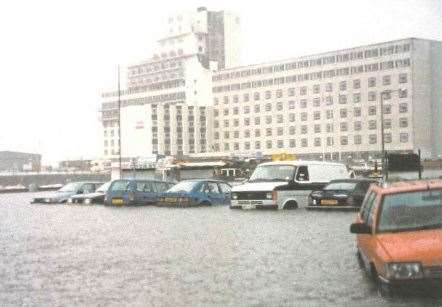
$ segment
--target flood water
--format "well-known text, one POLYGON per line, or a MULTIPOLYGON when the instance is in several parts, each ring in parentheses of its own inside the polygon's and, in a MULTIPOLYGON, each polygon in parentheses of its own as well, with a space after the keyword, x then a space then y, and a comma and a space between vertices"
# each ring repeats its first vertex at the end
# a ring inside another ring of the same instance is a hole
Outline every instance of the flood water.
POLYGON ((442 305, 442 300, 422 297, 401 298, 392 301, 381 298, 360 269, 355 256, 354 236, 349 233, 349 226, 355 217, 355 212, 313 212, 302 209, 287 211, 251 211, 231 210, 225 207, 179 209, 175 208, 138 207, 111 208, 100 206, 39 205, 28 203, 36 194, 0 194, 0 306, 64 306, 68 305, 133 306, 285 306, 397 306, 442 305))

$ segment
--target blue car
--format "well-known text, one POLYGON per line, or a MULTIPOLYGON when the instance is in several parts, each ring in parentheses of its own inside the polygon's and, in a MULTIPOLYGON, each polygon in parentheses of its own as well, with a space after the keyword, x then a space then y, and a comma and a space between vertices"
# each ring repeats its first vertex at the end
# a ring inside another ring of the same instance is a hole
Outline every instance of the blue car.
POLYGON ((189 207, 200 206, 223 205, 230 205, 231 186, 224 181, 200 179, 198 180, 185 180, 175 185, 166 192, 161 194, 157 205, 167 207, 189 207))
POLYGON ((148 205, 157 203, 159 194, 169 189, 173 184, 168 182, 149 180, 121 179, 123 180, 116 180, 112 182, 107 191, 104 201, 104 205, 124 206, 125 205, 148 205))

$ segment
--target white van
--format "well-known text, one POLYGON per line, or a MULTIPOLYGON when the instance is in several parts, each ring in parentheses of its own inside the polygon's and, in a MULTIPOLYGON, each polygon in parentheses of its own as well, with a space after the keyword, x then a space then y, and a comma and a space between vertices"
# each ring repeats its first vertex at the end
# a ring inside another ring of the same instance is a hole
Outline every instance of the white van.
POLYGON ((292 209, 306 206, 308 196, 311 191, 320 189, 330 181, 336 179, 347 179, 350 177, 345 164, 338 163, 315 161, 297 161, 283 161, 263 163, 258 166, 245 184, 239 185, 232 188, 230 209, 237 208, 250 209, 261 208, 292 209))

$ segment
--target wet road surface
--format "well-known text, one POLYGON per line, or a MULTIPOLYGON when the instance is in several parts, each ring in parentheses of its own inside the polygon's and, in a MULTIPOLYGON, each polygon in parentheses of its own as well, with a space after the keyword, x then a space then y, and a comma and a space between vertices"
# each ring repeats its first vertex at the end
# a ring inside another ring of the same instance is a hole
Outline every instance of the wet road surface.
POLYGON ((123 305, 140 306, 152 305, 159 306, 286 306, 401 306, 442 305, 442 300, 422 297, 401 298, 391 301, 380 297, 367 277, 361 271, 356 260, 354 237, 348 229, 355 216, 355 212, 315 212, 302 209, 287 211, 251 211, 231 210, 227 207, 195 208, 182 209, 178 208, 138 207, 111 208, 102 206, 48 205, 29 204, 30 199, 38 194, 0 194, 0 306, 41 306, 82 305, 119 306, 123 305))

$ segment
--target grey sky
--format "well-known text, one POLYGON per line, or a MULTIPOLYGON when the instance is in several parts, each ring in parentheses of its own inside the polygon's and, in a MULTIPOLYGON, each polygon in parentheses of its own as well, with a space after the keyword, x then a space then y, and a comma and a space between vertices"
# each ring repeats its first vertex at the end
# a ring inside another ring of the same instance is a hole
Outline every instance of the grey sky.
POLYGON ((409 1, 405 0, 373 1, 306 0, 265 2, 236 0, 212 1, 149 1, 145 0, 105 1, 62 1, 58 0, 18 1, 2 1, 0 5, 0 84, 1 88, 0 105, 0 150, 15 150, 41 152, 45 162, 54 162, 61 159, 74 158, 91 158, 100 156, 102 148, 101 129, 98 120, 98 109, 100 105, 100 92, 116 86, 116 69, 118 62, 122 65, 146 58, 151 54, 154 41, 165 31, 167 16, 180 10, 193 10, 200 6, 205 6, 211 10, 232 10, 240 15, 242 26, 242 59, 244 64, 257 63, 408 37, 415 37, 442 40, 442 1, 436 0, 409 1))

